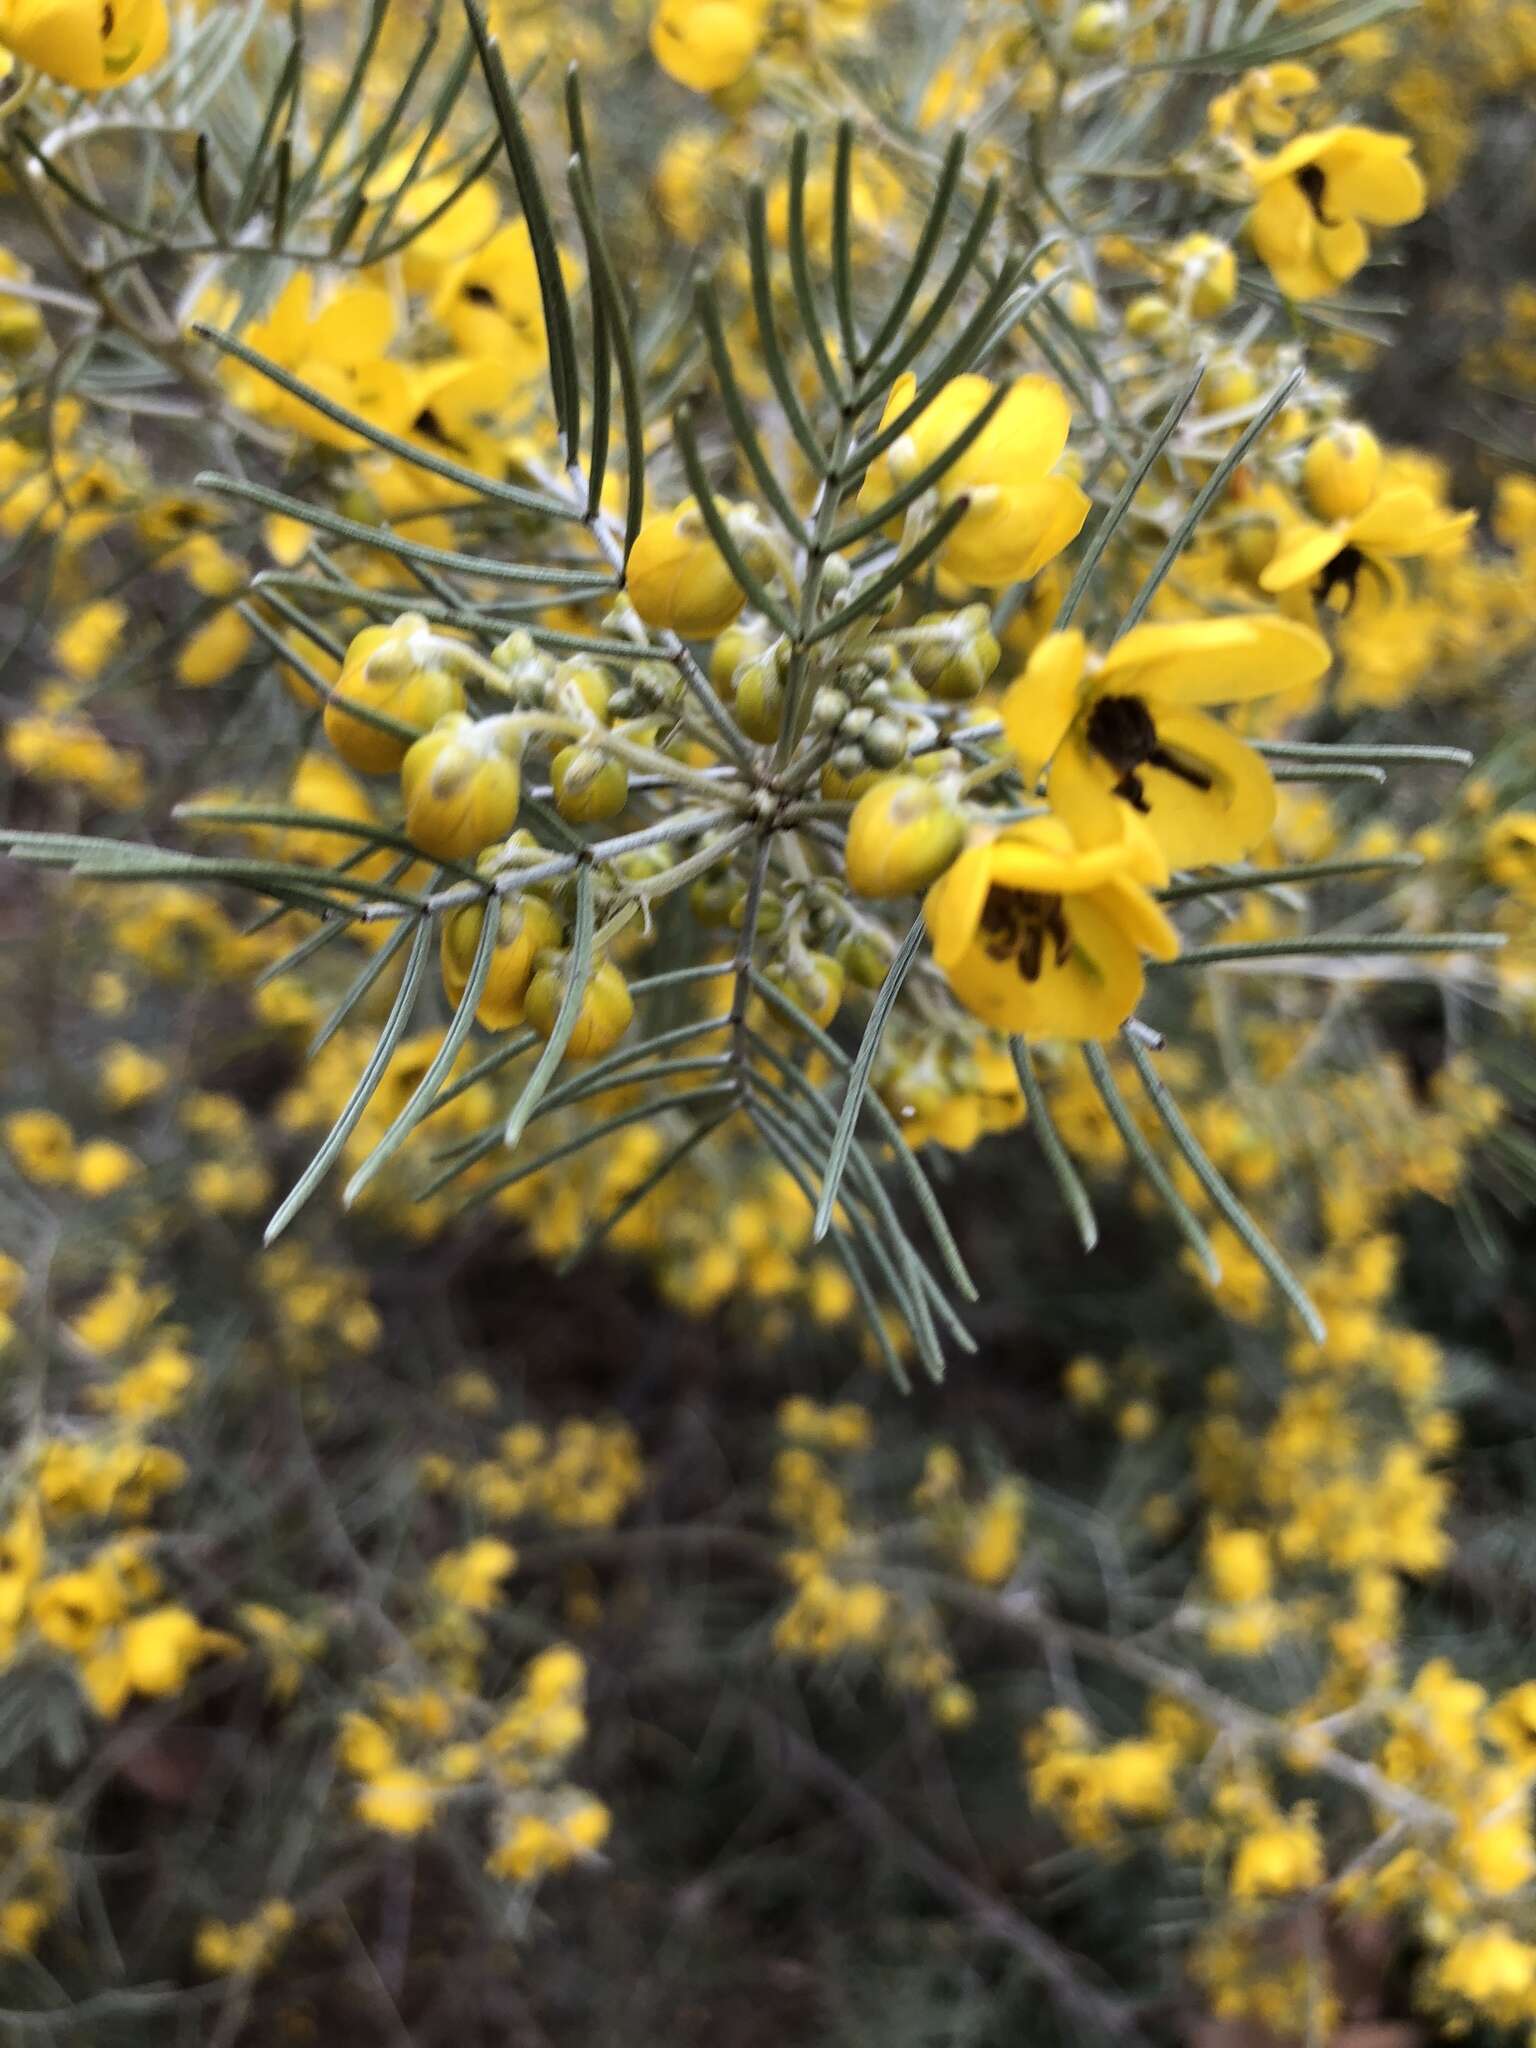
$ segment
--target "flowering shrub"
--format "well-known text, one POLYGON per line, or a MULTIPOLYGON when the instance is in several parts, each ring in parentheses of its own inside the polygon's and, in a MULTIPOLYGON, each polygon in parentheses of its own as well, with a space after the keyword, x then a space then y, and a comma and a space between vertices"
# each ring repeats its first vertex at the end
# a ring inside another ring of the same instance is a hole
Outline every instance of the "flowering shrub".
MULTIPOLYGON (((670 1985, 733 1954, 726 1889, 803 1917, 871 1948, 867 1970, 807 1969, 818 2027, 922 2040, 929 2006, 990 2041, 1043 1992, 1062 2037, 1329 2039, 1381 2018, 1458 2031, 1536 2024, 1536 1703, 1498 1577, 1525 1498, 1509 1334, 1521 1324, 1536 857, 1529 709, 1536 491, 1502 430, 1464 493, 1370 401, 1401 324, 1382 269, 1470 161, 1479 112, 1530 74, 1529 27, 1370 0, 1292 6, 706 0, 486 12, 11 0, 1 295, 7 909, 23 942, 7 1014, 0 1334, 15 1447, 0 1515, 0 1976, 17 2026, 238 2041, 351 2027, 427 2041, 470 2023, 531 2040, 637 2029, 596 1979, 647 1972, 670 2039, 740 2031, 728 1984, 676 2017, 670 1985), (643 1306, 559 1276, 599 1247, 643 1271, 643 1306), (820 1871, 806 1802, 838 1817, 833 1866, 820 1871)), ((1517 291, 1464 382, 1523 381, 1517 291)))

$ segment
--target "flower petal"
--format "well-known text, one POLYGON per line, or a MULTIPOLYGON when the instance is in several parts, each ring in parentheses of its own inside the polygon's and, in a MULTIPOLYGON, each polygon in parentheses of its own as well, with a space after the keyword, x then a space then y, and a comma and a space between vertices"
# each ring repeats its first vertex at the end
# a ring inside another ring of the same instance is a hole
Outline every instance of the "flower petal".
POLYGON ((1162 703, 1183 706, 1241 701, 1312 682, 1326 673, 1331 661, 1329 646, 1312 627, 1275 615, 1243 615, 1232 617, 1136 626, 1108 651, 1099 674, 1098 687, 1144 696, 1162 703))

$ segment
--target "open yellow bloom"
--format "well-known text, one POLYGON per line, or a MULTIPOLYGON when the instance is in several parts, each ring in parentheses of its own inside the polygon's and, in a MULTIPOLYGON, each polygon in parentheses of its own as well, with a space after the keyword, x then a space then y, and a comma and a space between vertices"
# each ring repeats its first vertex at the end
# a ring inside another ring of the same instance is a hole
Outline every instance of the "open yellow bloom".
POLYGON ((1427 197, 1423 177, 1412 160, 1410 139, 1360 126, 1337 126, 1299 137, 1268 159, 1250 158, 1247 165, 1258 189, 1258 199, 1247 225, 1253 247, 1286 295, 1299 300, 1325 296, 1353 277, 1370 257, 1369 227, 1397 226, 1419 217, 1427 197))
POLYGON ((1241 858, 1266 835, 1275 817, 1275 787, 1261 757, 1197 706, 1244 700, 1314 681, 1326 671, 1331 657, 1326 642, 1311 627, 1279 617, 1240 617, 1136 626, 1092 663, 1082 635, 1074 630, 1047 636, 1003 699, 1004 726, 1026 777, 1046 771, 1048 800, 1084 846, 1114 844, 1125 812, 1139 813, 1169 868, 1241 858))
MULTIPOLYGON (((1045 376, 1029 375, 1018 378, 987 425, 940 479, 935 491, 941 510, 964 496, 969 508, 942 548, 941 565, 965 581, 992 588, 1031 578, 1075 538, 1086 518, 1090 500, 1071 478, 1051 473, 1066 447, 1071 421, 1069 403, 1059 385, 1045 376)), ((859 493, 859 508, 869 512, 943 453, 994 395, 992 381, 976 374, 950 379, 886 454, 872 464, 859 493)), ((892 422, 910 405, 917 391, 917 377, 907 372, 892 388, 881 424, 892 422)))
POLYGON ((1178 952, 1178 935, 1142 885, 1160 873, 1157 855, 1139 819, 1129 812, 1115 841, 1082 851, 1059 819, 1039 818, 1012 825, 968 848, 926 895, 925 916, 936 961, 961 1004, 1000 1032, 1095 1041, 1111 1036, 1134 1010, 1145 984, 1140 954, 1171 960, 1178 952))
POLYGON ((11 0, 0 14, 0 41, 15 57, 61 83, 88 92, 103 91, 143 74, 162 58, 168 43, 168 14, 165 0, 11 0))
POLYGON ((1274 555, 1257 579, 1264 590, 1278 594, 1309 586, 1318 602, 1329 605, 1342 592, 1344 610, 1352 608, 1362 587, 1362 572, 1370 571, 1377 601, 1389 601, 1402 595, 1402 578, 1392 565, 1395 559, 1425 556, 1453 548, 1475 521, 1474 512, 1452 513, 1421 485, 1408 484, 1379 491, 1354 517, 1335 519, 1325 524, 1301 520, 1282 531, 1274 555))

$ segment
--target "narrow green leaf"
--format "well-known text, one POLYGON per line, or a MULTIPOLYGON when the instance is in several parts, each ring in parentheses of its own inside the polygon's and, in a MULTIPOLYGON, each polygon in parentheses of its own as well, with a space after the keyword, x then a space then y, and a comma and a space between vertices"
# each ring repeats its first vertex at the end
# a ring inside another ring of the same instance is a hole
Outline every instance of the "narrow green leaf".
POLYGON ((674 416, 674 434, 692 495, 716 546, 748 600, 787 638, 794 638, 797 623, 784 602, 770 591, 747 563, 718 504, 700 458, 689 407, 685 403, 674 416))
POLYGON ((737 381, 713 287, 701 277, 696 283, 695 302, 721 397, 737 445, 759 486, 789 535, 801 545, 806 541, 805 526, 765 450, 755 422, 737 381))
POLYGON ((564 1056, 581 1009, 591 968, 594 927, 593 879, 591 865, 583 865, 577 872, 575 926, 566 968, 567 980, 551 1034, 505 1126, 504 1142, 509 1150, 515 1148, 564 1056))
POLYGON ((1171 1093, 1154 1068, 1148 1054, 1132 1032, 1126 1031, 1122 1035, 1143 1087, 1169 1135, 1212 1202, 1297 1313, 1313 1340, 1320 1343, 1327 1333, 1317 1311, 1283 1259, 1253 1222, 1205 1153, 1185 1121, 1171 1093))
MULTIPOLYGON (((620 564, 626 563, 644 515, 646 457, 642 392, 633 333, 618 276, 603 230, 588 170, 580 163, 572 167, 569 182, 587 252, 594 297, 599 307, 617 370, 624 432, 626 469, 626 510, 620 564)), ((589 519, 596 516, 600 508, 589 490, 589 519)))
POLYGON ((1122 634, 1136 624, 1146 611, 1159 587, 1200 525, 1207 511, 1221 496, 1244 457, 1293 395, 1307 372, 1299 367, 1275 392, 1212 473, 1181 520, 1128 609, 1120 629, 1122 634))
POLYGON ((1077 1229, 1085 1251, 1092 1252, 1098 1241, 1098 1228, 1087 1192, 1057 1131, 1036 1072, 1030 1047, 1024 1038, 1013 1035, 1008 1043, 1025 1098, 1030 1127, 1057 1183, 1059 1191, 1077 1229))
POLYGON ((440 1045, 412 1095, 364 1163, 355 1172, 342 1196, 343 1207, 350 1208, 363 1190, 401 1146, 430 1109, 475 1021, 475 1013, 483 994, 495 952, 500 923, 499 906, 492 903, 483 916, 468 979, 440 1045))
POLYGON ((813 1225, 813 1238, 820 1242, 830 1226, 869 1079, 890 1015, 920 948, 926 925, 920 911, 895 955, 878 992, 846 1085, 844 1101, 823 1170, 821 1190, 813 1225))
POLYGON ((1055 631, 1069 626, 1099 561, 1194 398, 1205 373, 1206 364, 1202 358, 1189 385, 1170 405, 1116 498, 1098 522, 1064 598, 1055 623, 1055 631))
POLYGON ((760 184, 749 188, 747 203, 750 268, 754 310, 763 362, 772 382, 784 417, 814 473, 819 477, 826 475, 827 457, 814 432, 781 341, 774 312, 765 195, 760 184))
POLYGON ((1089 1071, 1099 1095, 1131 1158, 1170 1213, 1174 1221, 1200 1261, 1212 1286, 1220 1283, 1222 1275, 1220 1264, 1198 1219, 1186 1203, 1127 1107, 1101 1046, 1090 1042, 1083 1048, 1089 1071))
POLYGON ((807 648, 836 635, 878 606, 884 598, 902 587, 926 563, 936 555, 971 507, 968 496, 952 500, 923 535, 882 573, 855 588, 846 603, 802 638, 801 645, 807 648))
POLYGON ((374 1051, 344 1109, 300 1179, 271 1220, 264 1235, 264 1244, 270 1245, 301 1210, 341 1152, 376 1091, 411 1016, 431 946, 433 931, 432 919, 424 917, 419 921, 397 995, 374 1051))
POLYGON ((918 297, 939 247, 963 165, 967 141, 965 130, 957 130, 948 144, 930 205, 912 258, 896 296, 855 369, 861 383, 900 328, 918 297))
POLYGON ((496 39, 490 36, 479 0, 463 0, 531 239, 544 313, 552 395, 569 465, 580 461, 580 395, 573 321, 563 273, 558 237, 508 74, 496 39))

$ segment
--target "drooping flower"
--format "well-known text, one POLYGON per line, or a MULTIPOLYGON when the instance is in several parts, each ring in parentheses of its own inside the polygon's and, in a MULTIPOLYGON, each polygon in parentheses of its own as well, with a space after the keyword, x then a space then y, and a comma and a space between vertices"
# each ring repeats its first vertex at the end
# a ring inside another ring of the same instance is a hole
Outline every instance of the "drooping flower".
MULTIPOLYGON (((1017 378, 991 419, 935 485, 940 510, 965 497, 969 506, 939 555, 942 566, 965 581, 992 588, 1031 578, 1076 537, 1087 515, 1089 500, 1075 481, 1052 471, 1066 448, 1072 418, 1065 393, 1048 377, 1030 375, 1017 378)), ((994 387, 986 377, 965 374, 946 383, 890 449, 871 465, 858 497, 861 510, 871 511, 936 460, 993 397, 994 387)), ((889 425, 907 409, 917 393, 917 378, 907 372, 892 387, 881 424, 889 425)))
POLYGON ((1300 136, 1270 158, 1248 157, 1247 166, 1259 193, 1247 227, 1254 249, 1288 298, 1307 299, 1325 296, 1353 277, 1370 257, 1369 227, 1399 226, 1420 216, 1428 197, 1423 177, 1412 160, 1410 138, 1347 124, 1300 136))
POLYGON ((685 638, 712 638, 732 622, 741 610, 746 598, 709 533, 691 497, 672 510, 647 518, 635 539, 626 571, 626 589, 637 613, 648 626, 675 631, 685 638))
POLYGON ((1275 788, 1261 756, 1198 707, 1245 700, 1314 681, 1326 672, 1331 656, 1325 640, 1309 626, 1275 616, 1238 617, 1135 626, 1102 656, 1091 659, 1083 636, 1074 630, 1048 636, 1003 699, 1006 732, 1027 778, 1045 771, 1048 800, 1084 847, 1117 843, 1126 812, 1138 814, 1170 869, 1241 858, 1263 838, 1275 818, 1275 788))
POLYGON ((1081 850, 1058 818, 1038 818, 1011 825, 969 847, 928 892, 924 913, 936 961, 959 1001, 996 1030, 1032 1037, 1098 1040, 1111 1036, 1133 1012, 1145 986, 1141 954, 1167 960, 1178 954, 1178 934, 1143 887, 1160 873, 1157 855, 1140 820, 1129 812, 1115 841, 1081 850))
POLYGON ((465 860, 508 835, 515 824, 520 801, 522 734, 508 718, 473 719, 459 712, 446 717, 408 749, 400 768, 406 830, 414 845, 439 860, 465 860))

